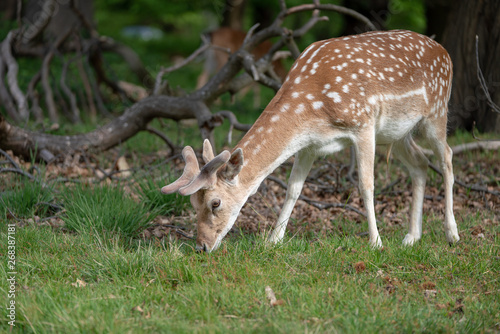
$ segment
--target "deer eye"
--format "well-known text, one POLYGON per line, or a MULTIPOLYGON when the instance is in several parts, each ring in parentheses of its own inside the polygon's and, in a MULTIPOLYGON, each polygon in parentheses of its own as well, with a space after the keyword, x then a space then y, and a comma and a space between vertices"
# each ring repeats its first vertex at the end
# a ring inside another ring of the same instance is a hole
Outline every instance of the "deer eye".
POLYGON ((216 208, 220 207, 221 201, 220 199, 215 199, 217 200, 213 200, 211 206, 212 204, 212 209, 216 209, 216 208))

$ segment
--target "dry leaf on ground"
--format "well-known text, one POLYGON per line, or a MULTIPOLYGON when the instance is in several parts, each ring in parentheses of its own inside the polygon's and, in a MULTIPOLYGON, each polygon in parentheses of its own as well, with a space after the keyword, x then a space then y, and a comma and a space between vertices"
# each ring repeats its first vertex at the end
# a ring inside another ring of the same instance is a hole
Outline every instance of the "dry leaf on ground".
POLYGON ((282 305, 284 304, 284 300, 281 299, 277 300, 274 292, 270 286, 266 286, 265 288, 266 296, 268 299, 270 303, 270 306, 275 306, 282 305))

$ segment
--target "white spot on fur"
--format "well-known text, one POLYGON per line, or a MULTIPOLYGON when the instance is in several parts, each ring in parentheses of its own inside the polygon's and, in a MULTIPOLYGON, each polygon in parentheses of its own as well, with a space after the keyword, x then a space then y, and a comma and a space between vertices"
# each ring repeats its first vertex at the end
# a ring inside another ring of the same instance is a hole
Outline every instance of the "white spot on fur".
POLYGON ((302 104, 299 104, 295 110, 295 113, 299 114, 303 112, 305 109, 305 108, 304 104, 300 103, 302 104))
POLYGON ((332 98, 335 103, 340 103, 342 100, 340 96, 337 92, 330 92, 326 95, 331 98, 332 98))
POLYGON ((313 101, 313 105, 312 103, 314 109, 317 109, 315 110, 319 109, 323 106, 323 102, 321 101, 315 101, 314 103, 313 101))

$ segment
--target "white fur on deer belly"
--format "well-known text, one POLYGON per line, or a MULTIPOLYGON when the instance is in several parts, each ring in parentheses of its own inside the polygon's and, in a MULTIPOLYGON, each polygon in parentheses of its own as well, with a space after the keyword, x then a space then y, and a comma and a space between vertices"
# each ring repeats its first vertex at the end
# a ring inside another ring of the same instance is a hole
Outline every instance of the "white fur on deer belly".
POLYGON ((412 114, 414 115, 402 115, 403 117, 395 119, 390 117, 380 116, 377 120, 378 125, 376 127, 377 130, 376 135, 376 144, 389 144, 394 142, 405 137, 409 132, 413 130, 417 123, 422 119, 422 115, 412 114))

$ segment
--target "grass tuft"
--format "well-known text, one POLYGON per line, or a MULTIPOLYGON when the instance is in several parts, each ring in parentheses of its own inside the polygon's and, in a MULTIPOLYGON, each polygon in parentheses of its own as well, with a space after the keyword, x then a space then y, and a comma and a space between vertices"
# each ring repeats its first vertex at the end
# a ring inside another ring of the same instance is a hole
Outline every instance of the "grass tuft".
POLYGON ((65 207, 66 211, 65 226, 70 229, 85 234, 97 234, 103 236, 118 234, 128 237, 135 237, 145 228, 158 213, 158 211, 135 201, 124 193, 123 189, 119 185, 115 186, 97 186, 91 187, 87 185, 78 185, 71 189, 66 189, 65 193, 65 207))
POLYGON ((28 180, 16 183, 13 189, 4 192, 0 194, 0 217, 6 218, 9 213, 13 214, 18 218, 28 218, 36 215, 43 216, 47 213, 49 208, 46 204, 53 200, 52 189, 45 186, 40 182, 28 180))
POLYGON ((168 214, 181 215, 189 203, 189 197, 173 194, 165 195, 160 192, 161 187, 173 181, 173 180, 168 181, 157 179, 150 175, 148 175, 138 181, 136 188, 141 202, 152 210, 156 210, 164 215, 168 214))

